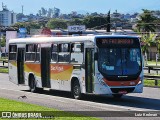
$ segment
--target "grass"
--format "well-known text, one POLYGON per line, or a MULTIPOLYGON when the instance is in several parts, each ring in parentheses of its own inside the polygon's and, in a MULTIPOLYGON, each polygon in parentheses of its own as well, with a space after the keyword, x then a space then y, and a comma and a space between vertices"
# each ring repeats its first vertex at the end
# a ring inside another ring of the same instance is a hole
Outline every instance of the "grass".
MULTIPOLYGON (((86 117, 84 116, 71 113, 57 110, 58 109, 49 108, 36 105, 32 104, 24 103, 25 102, 20 102, 12 100, 1 98, 0 99, 0 111, 6 111, 8 112, 15 111, 13 112, 17 111, 18 112, 19 110, 19 113, 26 113, 27 111, 30 112, 31 112, 31 111, 36 113, 38 112, 42 113, 42 117, 44 113, 45 115, 49 114, 54 116, 53 120, 54 119, 59 120, 69 119, 67 120, 89 120, 87 119, 94 120, 98 120, 98 118, 88 117, 86 117), (71 116, 73 117, 68 117, 70 116, 71 116), (66 115, 67 117, 65 117, 66 115)), ((43 118, 42 120, 44 120, 43 118)), ((0 113, 1 115, 1 112, 0 113)))
MULTIPOLYGON (((2 67, 0 67, 0 73, 8 73, 8 68, 2 67)), ((1 58, 0 59, 1 64, 2 62, 3 61, 8 61, 8 57, 3 57, 1 58)))
POLYGON ((0 67, 0 73, 8 73, 8 68, 0 67))
POLYGON ((8 57, 2 57, 1 59, 0 57, 0 61, 8 61, 8 57))
MULTIPOLYGON (((144 82, 144 86, 149 87, 155 87, 155 80, 149 80, 145 79, 144 82)), ((160 87, 160 81, 158 81, 158 87, 160 87)))
MULTIPOLYGON (((147 65, 156 65, 156 61, 147 61, 147 65)), ((160 61, 158 61, 157 63, 158 67, 160 65, 160 61)), ((146 62, 143 64, 146 65, 146 62)))

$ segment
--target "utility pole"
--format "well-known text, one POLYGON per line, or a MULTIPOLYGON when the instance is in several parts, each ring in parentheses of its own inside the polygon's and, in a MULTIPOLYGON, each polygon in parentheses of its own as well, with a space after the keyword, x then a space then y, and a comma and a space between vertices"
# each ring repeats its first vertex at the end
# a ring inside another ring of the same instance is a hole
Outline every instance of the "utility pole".
POLYGON ((109 10, 107 17, 107 32, 110 32, 110 25, 111 27, 110 20, 110 12, 109 10))
POLYGON ((23 13, 23 4, 22 6, 22 15, 23 13))

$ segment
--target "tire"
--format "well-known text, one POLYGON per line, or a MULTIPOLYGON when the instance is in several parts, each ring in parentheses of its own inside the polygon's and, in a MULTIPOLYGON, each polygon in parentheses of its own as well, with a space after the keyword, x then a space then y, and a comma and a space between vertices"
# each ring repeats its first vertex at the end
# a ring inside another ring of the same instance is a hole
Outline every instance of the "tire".
POLYGON ((36 83, 35 82, 35 78, 32 76, 31 75, 29 87, 31 92, 35 93, 36 91, 37 93, 36 83))
POLYGON ((77 99, 81 99, 82 96, 80 86, 78 80, 74 81, 72 89, 72 93, 74 98, 77 99))
POLYGON ((124 95, 122 94, 113 94, 113 96, 115 99, 119 99, 124 95))

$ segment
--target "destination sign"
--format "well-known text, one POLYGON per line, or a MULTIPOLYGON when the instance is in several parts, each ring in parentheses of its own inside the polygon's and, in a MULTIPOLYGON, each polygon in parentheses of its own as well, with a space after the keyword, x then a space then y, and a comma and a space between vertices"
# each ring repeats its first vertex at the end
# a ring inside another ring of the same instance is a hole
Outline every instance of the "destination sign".
POLYGON ((98 43, 103 45, 104 44, 129 44, 129 45, 133 44, 133 39, 117 39, 109 38, 105 39, 106 38, 98 40, 97 41, 98 43))
POLYGON ((99 46, 139 46, 139 43, 138 45, 139 41, 137 38, 97 38, 96 40, 96 44, 99 46))

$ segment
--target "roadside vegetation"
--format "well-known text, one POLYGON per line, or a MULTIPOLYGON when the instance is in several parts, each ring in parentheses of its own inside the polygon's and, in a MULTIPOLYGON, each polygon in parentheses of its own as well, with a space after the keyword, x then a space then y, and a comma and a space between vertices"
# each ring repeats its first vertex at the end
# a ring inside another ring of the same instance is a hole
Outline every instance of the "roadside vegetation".
POLYGON ((8 57, 2 57, 1 59, 0 57, 0 61, 8 61, 8 57))
MULTIPOLYGON (((154 60, 152 61, 147 61, 147 65, 150 66, 148 65, 153 65, 154 66, 155 65, 156 67, 156 61, 154 60)), ((160 61, 158 61, 157 64, 157 66, 160 66, 160 61)), ((143 64, 146 65, 146 62, 143 64)))
POLYGON ((0 73, 8 73, 8 68, 2 67, 0 67, 0 73))
POLYGON ((158 81, 158 85, 156 86, 155 85, 155 80, 149 80, 145 79, 144 82, 144 86, 146 87, 160 87, 160 81, 158 81))
MULTIPOLYGON (((98 118, 88 117, 83 116, 81 115, 75 114, 68 112, 60 111, 56 109, 44 107, 32 104, 24 103, 25 102, 20 102, 13 100, 6 99, 2 98, 0 98, 0 104, 1 102, 0 109, 2 111, 8 111, 8 112, 12 111, 10 112, 14 111, 27 112, 27 111, 32 112, 32 111, 36 113, 36 112, 40 111, 38 112, 42 112, 42 116, 44 111, 45 113, 46 111, 48 112, 44 114, 46 114, 51 112, 54 117, 53 119, 56 120, 65 120, 63 119, 67 120, 65 119, 72 120, 89 120, 87 119, 94 120, 99 120, 98 118), (67 116, 67 117, 65 117, 63 116, 67 116), (68 117, 68 116, 72 116, 70 117, 68 117)), ((44 120, 43 118, 42 120, 44 120)))
POLYGON ((7 66, 3 66, 3 61, 8 61, 8 57, 2 57, 1 59, 0 57, 0 62, 2 65, 0 67, 0 73, 8 73, 8 69, 7 66))

